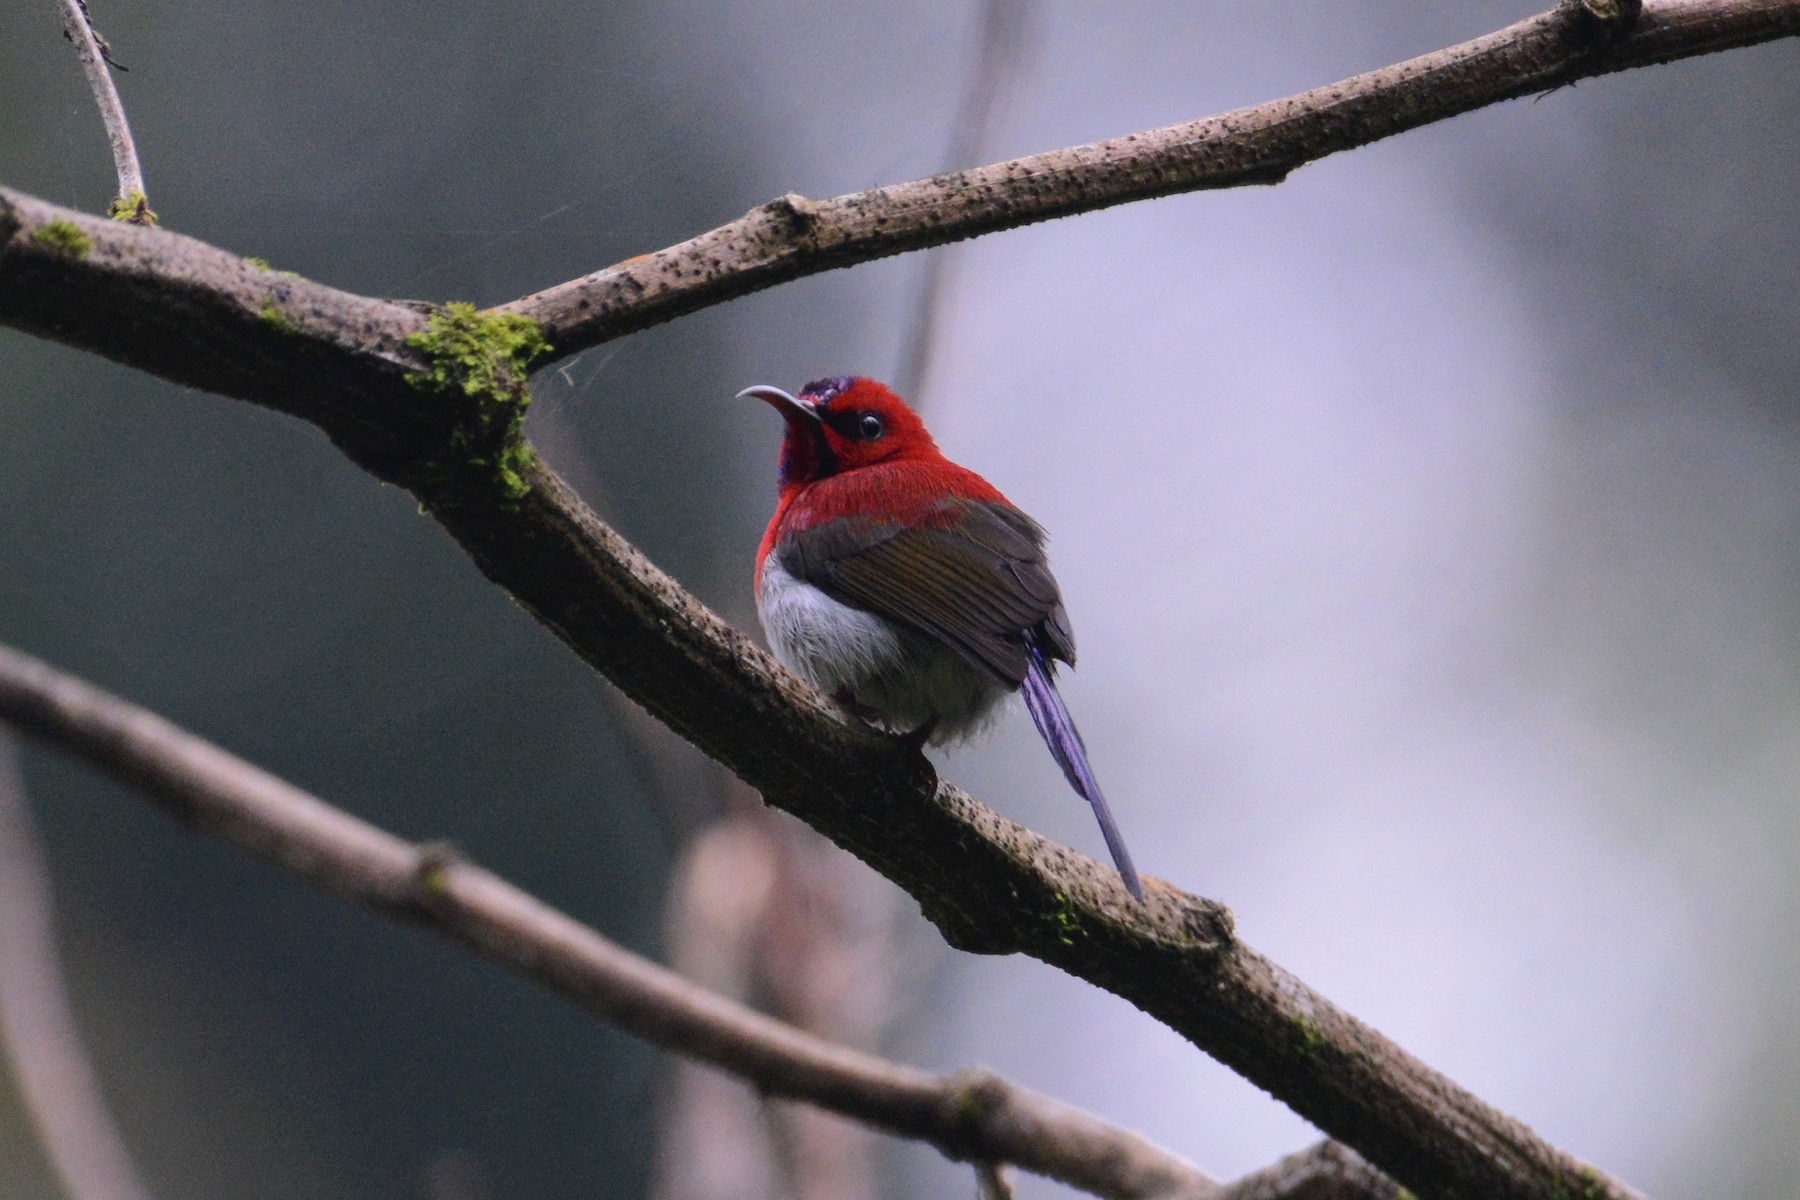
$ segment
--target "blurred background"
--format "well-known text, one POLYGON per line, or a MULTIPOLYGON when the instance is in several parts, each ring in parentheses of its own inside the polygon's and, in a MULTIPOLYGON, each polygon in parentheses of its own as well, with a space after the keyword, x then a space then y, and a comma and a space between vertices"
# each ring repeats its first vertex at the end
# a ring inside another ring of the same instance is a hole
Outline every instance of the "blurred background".
MULTIPOLYGON (((772 501, 778 422, 734 391, 846 372, 912 376, 939 441, 1046 524, 1083 655, 1067 693, 1143 870, 1232 905, 1246 940, 1477 1093, 1653 1195, 1774 1196, 1800 1171, 1800 728, 1800 45, 1785 43, 1607 79, 1485 111, 1305 168, 1282 187, 1163 199, 798 282, 590 352, 539 377, 532 429, 553 461, 634 541, 738 626, 751 629, 750 560, 772 501), (929 367, 906 348, 930 258, 942 269, 929 367)), ((1123 1003, 1032 962, 953 956, 894 890, 770 816, 651 728, 485 580, 406 496, 353 470, 308 426, 0 329, 0 639, 117 691, 399 834, 442 839, 615 937, 796 1017, 818 998, 777 995, 732 953, 812 964, 853 999, 811 1023, 934 1069, 981 1063, 1135 1128, 1227 1177, 1310 1143, 1314 1130, 1123 1003), (718 861, 762 837, 812 872, 785 900, 718 861)), ((824 196, 1165 124, 1283 95, 1489 31, 1541 7, 1524 3, 1025 3, 994 56, 980 5, 693 4, 207 0, 148 6, 94 0, 164 225, 339 287, 378 295, 496 303, 692 235, 787 190, 824 196), (957 141, 971 74, 996 81, 989 115, 957 141)), ((165 1197, 757 1197, 805 1190, 733 1139, 769 1138, 753 1104, 421 932, 388 925, 197 837, 88 771, 27 749, 22 766, 48 855, 73 1010, 116 1120, 152 1194, 165 1197), (723 1146, 724 1175, 678 1169, 723 1146)), ((0 183, 93 212, 114 194, 104 134, 50 0, 0 4, 0 183)), ((942 758, 945 773, 1012 817, 1096 855, 1099 836, 1018 713, 992 741, 942 758)), ((972 1177, 928 1150, 852 1138, 835 1196, 969 1196, 972 1177)), ((0 1200, 57 1194, 10 1080, 0 1088, 0 1200)))

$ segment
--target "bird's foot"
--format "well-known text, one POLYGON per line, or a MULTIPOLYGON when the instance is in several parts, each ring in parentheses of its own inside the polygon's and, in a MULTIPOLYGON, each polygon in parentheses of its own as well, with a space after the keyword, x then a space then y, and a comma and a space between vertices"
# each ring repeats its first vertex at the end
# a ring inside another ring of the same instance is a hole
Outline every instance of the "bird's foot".
POLYGON ((839 690, 831 696, 833 703, 848 715, 870 724, 880 726, 882 722, 879 713, 869 706, 857 702, 849 688, 839 690))
POLYGON ((932 717, 916 728, 901 735, 903 740, 911 750, 922 753, 925 747, 940 724, 940 718, 932 717))

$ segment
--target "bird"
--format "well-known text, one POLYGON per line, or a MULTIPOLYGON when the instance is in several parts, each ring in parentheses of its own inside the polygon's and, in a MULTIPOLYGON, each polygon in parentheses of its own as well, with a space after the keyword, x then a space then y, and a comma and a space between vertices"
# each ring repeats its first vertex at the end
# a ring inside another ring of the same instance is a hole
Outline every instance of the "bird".
POLYGON ((756 553, 755 592, 758 614, 775 658, 852 713, 925 746, 950 744, 980 733, 996 719, 1011 696, 1021 691, 1034 724, 1071 787, 1090 804, 1125 888, 1142 902, 1143 886, 1054 679, 1057 664, 1075 665, 1073 631, 1045 553, 1046 532, 982 476, 945 458, 915 412, 887 386, 863 376, 816 379, 796 396, 768 384, 745 388, 737 398, 764 400, 784 417, 776 507, 756 553))

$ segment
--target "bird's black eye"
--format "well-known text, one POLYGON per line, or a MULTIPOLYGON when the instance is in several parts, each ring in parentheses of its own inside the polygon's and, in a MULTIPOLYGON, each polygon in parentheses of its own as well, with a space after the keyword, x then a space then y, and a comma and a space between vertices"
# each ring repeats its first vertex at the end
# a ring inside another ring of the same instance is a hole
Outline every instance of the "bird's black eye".
POLYGON ((884 432, 884 427, 880 418, 872 413, 866 413, 861 416, 857 427, 861 438, 867 441, 872 441, 881 437, 884 432))

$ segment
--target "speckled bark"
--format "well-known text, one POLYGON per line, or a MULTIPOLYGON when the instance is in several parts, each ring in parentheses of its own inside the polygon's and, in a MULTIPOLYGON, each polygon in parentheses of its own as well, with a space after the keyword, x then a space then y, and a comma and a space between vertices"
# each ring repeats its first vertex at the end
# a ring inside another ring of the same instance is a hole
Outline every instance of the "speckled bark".
POLYGON ((1629 5, 1611 4, 1622 15, 1606 20, 1607 4, 1573 2, 1473 41, 1272 102, 1168 127, 825 200, 788 195, 684 243, 634 258, 505 306, 538 320, 561 355, 792 279, 913 250, 1133 201, 1200 190, 1275 183, 1307 163, 1504 100, 1544 92, 1577 80, 1800 33, 1800 5, 1791 0, 1648 0, 1633 24, 1629 5))

